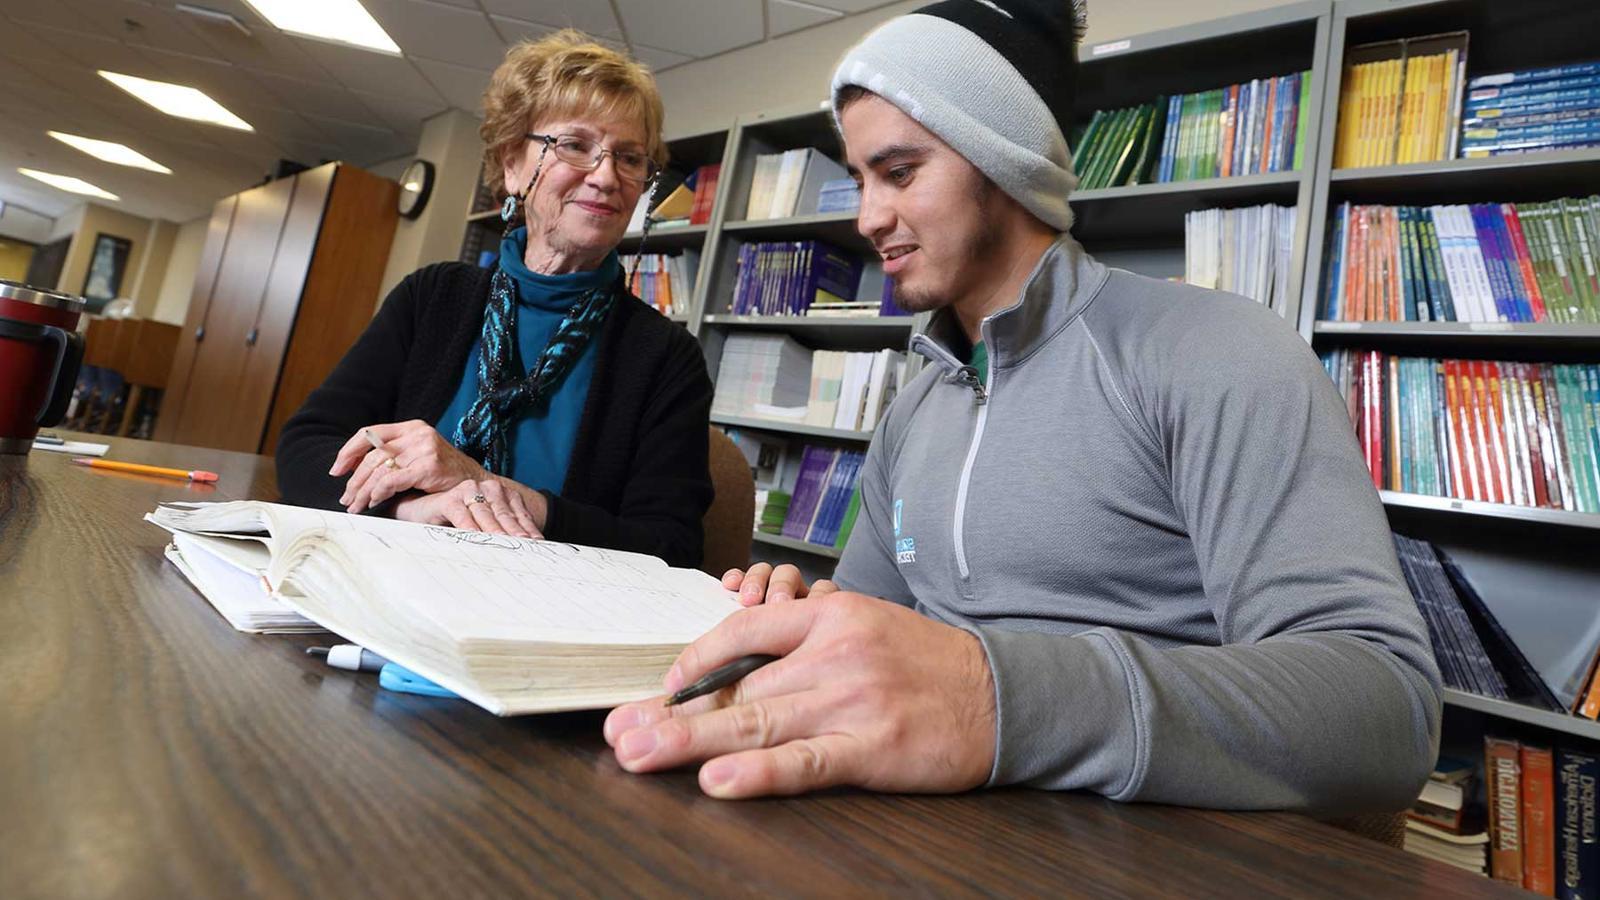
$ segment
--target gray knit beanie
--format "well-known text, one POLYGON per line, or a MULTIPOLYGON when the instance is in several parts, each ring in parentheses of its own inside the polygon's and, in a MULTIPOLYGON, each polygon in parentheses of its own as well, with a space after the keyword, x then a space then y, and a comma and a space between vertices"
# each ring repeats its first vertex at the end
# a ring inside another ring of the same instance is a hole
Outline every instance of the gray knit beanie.
POLYGON ((1066 199, 1077 183, 1066 138, 1071 118, 1077 69, 1076 46, 1084 27, 1082 0, 943 0, 882 24, 844 55, 832 78, 833 113, 838 122, 840 89, 853 84, 885 99, 943 140, 1028 211, 1059 231, 1069 230, 1073 217, 1066 199))

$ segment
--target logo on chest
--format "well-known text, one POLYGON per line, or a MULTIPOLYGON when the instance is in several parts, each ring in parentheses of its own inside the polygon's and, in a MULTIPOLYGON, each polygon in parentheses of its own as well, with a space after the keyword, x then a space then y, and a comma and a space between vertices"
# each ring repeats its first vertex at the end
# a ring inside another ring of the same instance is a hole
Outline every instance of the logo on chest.
POLYGON ((903 506, 903 500, 895 499, 893 506, 893 529, 895 548, 895 560, 898 565, 913 564, 916 560, 915 538, 902 536, 903 506))

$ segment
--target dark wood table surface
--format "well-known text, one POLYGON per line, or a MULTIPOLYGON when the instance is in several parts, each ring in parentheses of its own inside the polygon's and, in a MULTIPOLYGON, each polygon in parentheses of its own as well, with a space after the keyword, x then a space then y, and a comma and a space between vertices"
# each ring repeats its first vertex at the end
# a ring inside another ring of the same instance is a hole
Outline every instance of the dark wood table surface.
POLYGON ((1292 814, 1236 814, 1110 802, 1094 796, 1010 789, 948 797, 871 795, 847 790, 798 799, 724 803, 701 795, 692 771, 637 777, 619 769, 600 737, 600 713, 498 719, 467 703, 383 692, 374 676, 330 670, 302 652, 316 638, 248 635, 233 631, 161 556, 165 533, 140 519, 161 500, 275 498, 271 459, 115 438, 91 438, 112 443, 110 458, 220 471, 216 487, 82 469, 49 452, 0 461, 0 897, 440 896, 1000 894, 1064 896, 1506 896, 1511 889, 1292 814))

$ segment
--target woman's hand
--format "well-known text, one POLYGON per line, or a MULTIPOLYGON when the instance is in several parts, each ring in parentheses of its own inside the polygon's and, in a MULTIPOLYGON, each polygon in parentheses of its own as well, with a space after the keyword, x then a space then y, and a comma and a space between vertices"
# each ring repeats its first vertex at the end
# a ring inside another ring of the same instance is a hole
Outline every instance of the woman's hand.
POLYGON ((430 494, 448 491, 468 479, 483 481, 493 477, 476 462, 454 447, 432 426, 420 419, 405 422, 373 425, 356 432, 339 451, 329 474, 337 477, 354 470, 339 501, 351 514, 358 514, 404 491, 415 490, 430 494), (371 447, 362 431, 371 431, 386 447, 381 451, 371 447))
POLYGON ((543 496, 513 481, 492 477, 484 480, 464 479, 447 491, 429 494, 414 494, 401 499, 395 506, 395 519, 427 524, 448 525, 462 529, 538 539, 542 539, 541 526, 546 510, 543 496))

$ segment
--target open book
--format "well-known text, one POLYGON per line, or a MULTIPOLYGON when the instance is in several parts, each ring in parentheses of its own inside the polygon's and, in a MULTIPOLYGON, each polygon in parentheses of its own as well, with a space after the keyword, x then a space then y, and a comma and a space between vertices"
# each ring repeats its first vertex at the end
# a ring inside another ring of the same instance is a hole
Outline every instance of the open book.
POLYGON ((735 595, 703 572, 675 568, 647 555, 249 501, 163 505, 145 518, 175 535, 169 554, 201 592, 236 626, 251 630, 326 628, 500 715, 608 707, 661 693, 660 681, 682 648, 739 608, 735 595))

